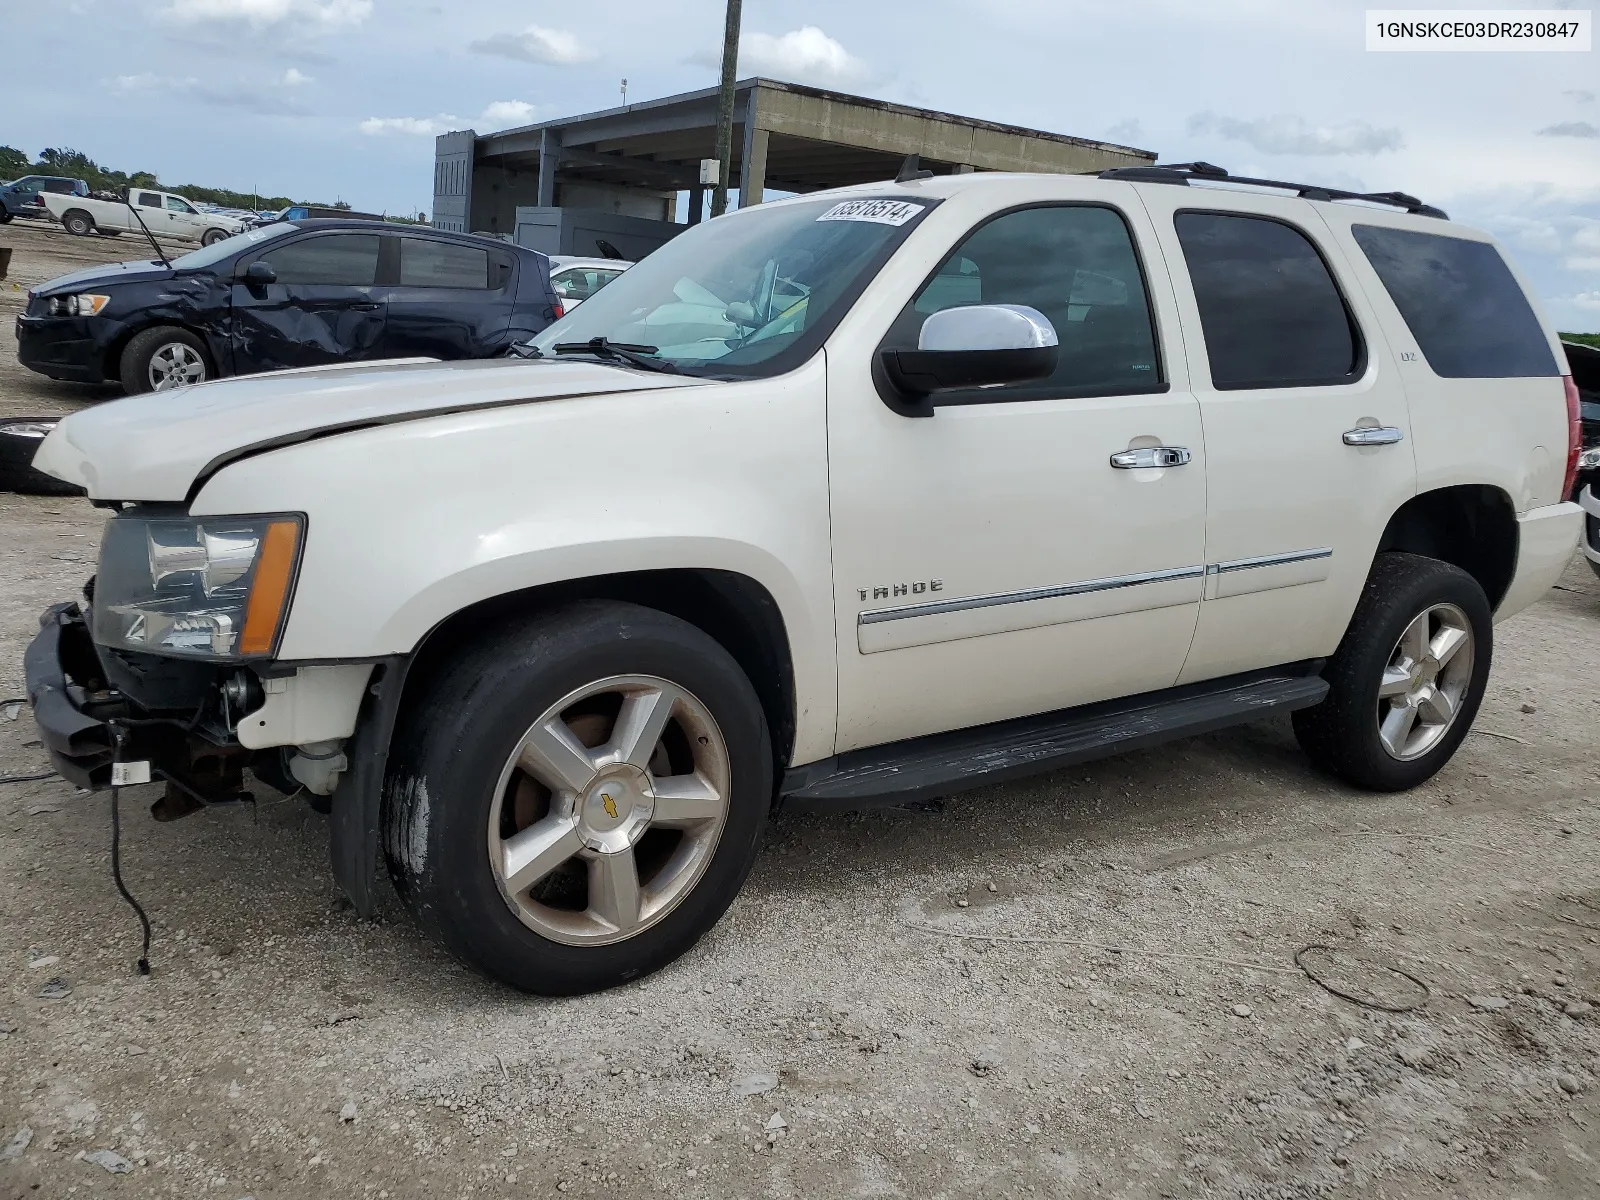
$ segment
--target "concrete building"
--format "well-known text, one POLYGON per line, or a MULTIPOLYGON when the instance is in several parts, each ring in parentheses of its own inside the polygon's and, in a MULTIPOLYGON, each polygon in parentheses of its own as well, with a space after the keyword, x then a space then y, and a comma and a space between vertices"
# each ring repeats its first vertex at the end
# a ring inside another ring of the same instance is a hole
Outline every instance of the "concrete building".
MULTIPOLYGON (((607 241, 628 257, 640 257, 684 228, 675 221, 679 193, 689 191, 688 223, 698 222, 705 205, 698 163, 714 156, 717 89, 712 88, 480 136, 470 129, 437 137, 433 222, 439 228, 504 236, 545 253, 595 254, 598 240, 607 241)), ((737 83, 732 178, 741 206, 759 203, 766 189, 795 194, 894 177, 907 154, 920 154, 923 167, 939 174, 979 170, 1083 173, 1155 162, 1154 152, 902 105, 795 84, 753 77, 737 83)))

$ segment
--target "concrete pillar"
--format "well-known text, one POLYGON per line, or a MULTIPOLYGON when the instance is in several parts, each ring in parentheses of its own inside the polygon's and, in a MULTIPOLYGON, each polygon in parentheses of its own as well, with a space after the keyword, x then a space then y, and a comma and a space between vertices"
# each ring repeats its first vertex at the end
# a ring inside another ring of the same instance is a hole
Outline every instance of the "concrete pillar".
POLYGON ((560 141, 560 134, 552 129, 547 128, 541 131, 537 204, 543 207, 551 207, 555 205, 555 192, 556 176, 559 165, 560 141))
POLYGON ((752 86, 749 93, 744 120, 744 134, 740 181, 740 209, 761 203, 765 184, 767 155, 770 136, 768 131, 758 127, 757 100, 761 88, 752 86))
POLYGON ((703 186, 697 184, 689 188, 687 220, 687 225, 696 225, 702 221, 704 212, 705 190, 703 186))
POLYGON ((953 170, 953 174, 962 175, 976 172, 975 166, 968 164, 956 164, 953 170))

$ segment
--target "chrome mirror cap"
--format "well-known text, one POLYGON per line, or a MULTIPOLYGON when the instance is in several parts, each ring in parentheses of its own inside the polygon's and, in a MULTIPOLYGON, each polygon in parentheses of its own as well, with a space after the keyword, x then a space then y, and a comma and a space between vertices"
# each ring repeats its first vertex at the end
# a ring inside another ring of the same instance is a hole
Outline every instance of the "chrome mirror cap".
POLYGON ((949 352, 1038 349, 1059 346, 1057 334, 1048 318, 1033 307, 1011 304, 989 304, 950 308, 931 314, 922 324, 917 349, 924 351, 949 352))

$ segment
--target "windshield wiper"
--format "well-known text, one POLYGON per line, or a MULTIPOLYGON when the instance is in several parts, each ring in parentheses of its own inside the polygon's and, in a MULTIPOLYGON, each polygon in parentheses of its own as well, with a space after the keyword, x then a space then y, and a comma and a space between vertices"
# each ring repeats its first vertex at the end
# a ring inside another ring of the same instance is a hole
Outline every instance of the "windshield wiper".
POLYGON ((655 346, 612 342, 604 336, 591 338, 588 342, 560 343, 552 348, 557 355, 589 354, 602 359, 623 362, 639 368, 662 373, 683 374, 681 370, 671 363, 658 358, 646 357, 658 354, 659 348, 655 346))

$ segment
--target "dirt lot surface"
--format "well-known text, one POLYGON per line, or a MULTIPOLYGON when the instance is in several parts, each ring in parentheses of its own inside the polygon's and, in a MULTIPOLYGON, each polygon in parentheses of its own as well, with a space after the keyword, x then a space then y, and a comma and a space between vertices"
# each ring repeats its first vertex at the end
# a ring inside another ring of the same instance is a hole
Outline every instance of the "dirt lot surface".
MULTIPOLYGON (((1438 779, 1410 795, 1361 795, 1311 773, 1279 720, 909 810, 775 822, 744 894, 696 951, 655 977, 600 996, 550 1002, 484 983, 427 944, 392 903, 377 922, 355 920, 330 882, 323 817, 262 787, 257 802, 158 825, 148 814, 153 788, 125 792, 123 863, 156 926, 152 977, 134 974, 138 927, 109 878, 109 800, 49 779, 0 787, 0 1196, 310 1197, 747 1196, 1580 1197, 1600 1191, 1600 586, 1580 562, 1542 604, 1500 628, 1491 690, 1473 735, 1438 779), (1297 950, 1332 987, 1396 1012, 1339 999, 1294 965, 1297 950)), ((0 698, 22 693, 21 653, 43 606, 73 595, 91 569, 101 517, 85 501, 0 496, 0 698)), ((0 339, 0 414, 65 410, 93 398, 18 370, 7 325, 0 339)), ((24 282, 63 271, 89 244, 8 227, 24 282)), ((0 707, 0 775, 48 769, 26 708, 12 721, 0 707)))

